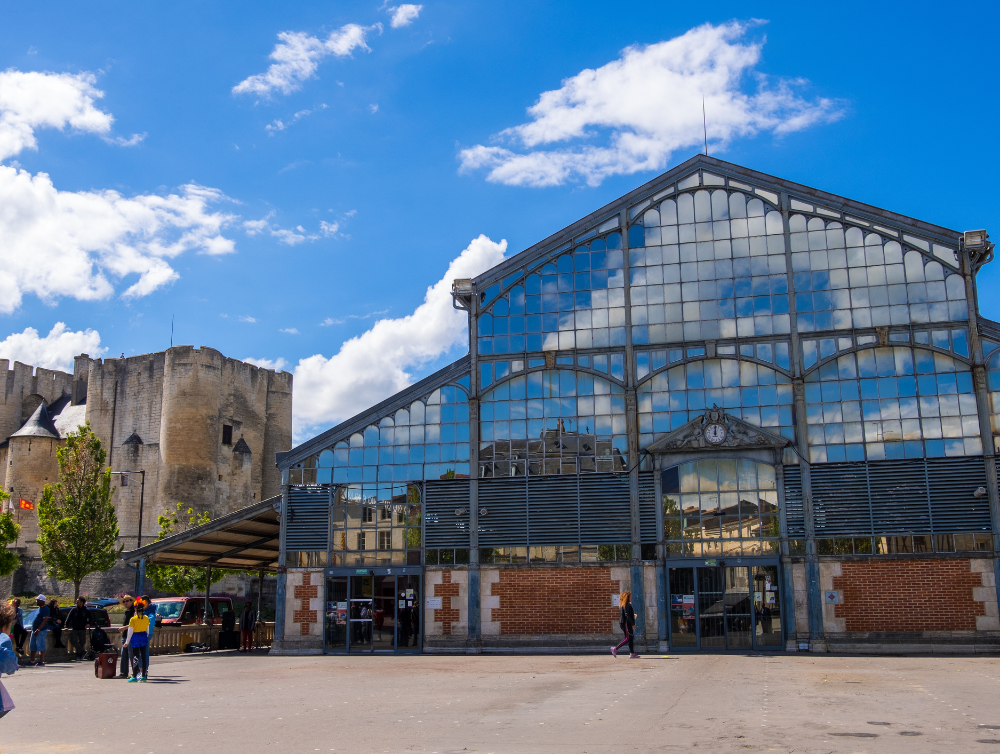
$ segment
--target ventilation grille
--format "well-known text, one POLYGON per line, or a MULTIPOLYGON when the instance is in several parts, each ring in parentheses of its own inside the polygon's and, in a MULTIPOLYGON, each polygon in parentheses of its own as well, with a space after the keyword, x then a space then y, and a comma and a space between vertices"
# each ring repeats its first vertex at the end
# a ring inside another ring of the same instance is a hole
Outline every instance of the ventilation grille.
POLYGON ((469 547, 468 527, 470 500, 470 482, 466 478, 452 480, 434 480, 425 482, 424 507, 424 532, 425 546, 429 548, 450 547, 469 547), (456 515, 457 509, 464 509, 465 513, 460 516, 456 515))
POLYGON ((797 465, 787 465, 783 467, 784 487, 784 501, 786 517, 786 524, 788 531, 788 536, 793 538, 805 536, 801 476, 801 468, 797 465))
POLYGON ((657 513, 656 509, 654 472, 639 472, 639 507, 641 543, 654 543, 658 541, 658 534, 656 526, 657 513))
POLYGON ((484 547, 491 547, 515 545, 525 545, 527 541, 528 518, 527 513, 527 477, 501 477, 480 479, 478 484, 479 494, 479 507, 487 509, 487 515, 479 517, 479 546, 484 547))
POLYGON ((623 544, 631 542, 630 500, 627 475, 603 474, 588 474, 579 476, 580 496, 580 544, 623 544))
POLYGON ((285 530, 285 549, 290 551, 307 550, 319 550, 324 551, 328 550, 330 495, 330 486, 319 486, 301 487, 293 486, 289 488, 288 499, 288 513, 285 530))
POLYGON ((528 508, 528 545, 563 545, 579 543, 579 518, 578 475, 530 478, 528 486, 529 503, 528 508))
MULTIPOLYGON (((981 457, 875 461, 856 463, 816 464, 811 467, 811 487, 816 537, 863 536, 909 533, 947 533, 991 530, 988 498, 975 498, 973 492, 986 484, 985 466, 981 457)), ((791 536, 802 535, 792 524, 793 493, 798 506, 797 515, 801 517, 801 489, 797 468, 785 467, 786 506, 791 536)))

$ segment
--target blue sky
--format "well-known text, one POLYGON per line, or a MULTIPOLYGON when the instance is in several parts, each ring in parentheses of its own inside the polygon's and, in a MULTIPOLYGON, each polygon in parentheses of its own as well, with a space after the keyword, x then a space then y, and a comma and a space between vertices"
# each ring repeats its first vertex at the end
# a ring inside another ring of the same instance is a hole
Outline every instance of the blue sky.
MULTIPOLYGON (((417 10, 393 5, 289 2, 252 9, 231 3, 5 5, 0 19, 0 155, 10 186, 0 189, 0 232, 17 242, 0 245, 0 340, 13 333, 0 357, 64 362, 80 343, 117 357, 168 347, 173 315, 176 343, 213 346, 231 357, 279 360, 296 373, 297 433, 317 431, 464 353, 460 315, 446 315, 429 289, 453 271, 479 272, 502 255, 519 251, 696 153, 701 113, 692 114, 692 87, 709 87, 710 152, 718 157, 957 230, 986 227, 1000 233, 995 182, 996 86, 987 32, 997 24, 997 6, 908 4, 768 5, 766 23, 753 23, 744 4, 715 3, 711 14, 693 4, 637 3, 425 3, 417 10), (709 23, 716 30, 733 21, 743 25, 725 39, 688 36, 688 52, 708 55, 699 73, 667 79, 645 76, 655 47, 709 23), (283 79, 287 90, 252 83, 268 71, 281 32, 297 33, 313 51, 314 74, 283 79), (563 81, 617 62, 628 86, 572 90, 585 101, 528 112, 544 92, 567 91, 563 81), (59 192, 87 192, 101 206, 124 202, 116 220, 81 204, 67 214, 46 204, 59 192), (570 170, 518 166, 517 155, 568 160, 570 170), (655 145, 644 152, 621 150, 620 135, 639 132, 655 145), (583 164, 589 147, 612 163, 604 173, 583 164), (79 103, 45 87, 50 80, 74 87, 79 103), (194 213, 188 226, 171 226, 162 213, 194 213), (365 333, 381 318, 387 324, 343 352, 342 343, 365 333), (785 99, 770 111, 757 99, 764 90, 785 99), (38 252, 37 233, 68 238, 38 252), (712 76, 728 64, 737 80, 721 86, 712 76), (137 197, 149 218, 135 221, 127 200, 137 197), (620 124, 607 121, 607 110, 631 112, 620 124), (48 174, 52 186, 38 188, 38 173, 48 174), (11 78, 12 73, 45 73, 36 79, 11 78), (22 202, 29 178, 38 190, 22 202), (45 341, 57 321, 67 329, 45 341)), ((980 274, 982 310, 1000 318, 996 262, 980 274)))

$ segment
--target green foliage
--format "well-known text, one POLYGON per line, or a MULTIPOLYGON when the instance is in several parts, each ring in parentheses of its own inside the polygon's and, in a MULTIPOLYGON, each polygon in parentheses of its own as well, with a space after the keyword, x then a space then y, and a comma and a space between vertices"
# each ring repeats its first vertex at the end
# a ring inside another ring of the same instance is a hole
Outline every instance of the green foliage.
MULTIPOLYGON (((12 512, 0 514, 0 577, 7 577, 16 571, 20 564, 18 554, 6 548, 17 541, 20 531, 20 526, 16 523, 12 512)), ((9 494, 0 489, 0 505, 9 499, 9 494)))
POLYGON ((39 532, 38 543, 50 577, 72 582, 74 586, 74 597, 79 596, 81 580, 89 573, 111 569, 124 547, 116 545, 120 530, 112 501, 111 470, 104 467, 106 454, 88 422, 76 432, 68 434, 66 445, 57 449, 60 477, 55 487, 46 484, 38 508, 39 532))
MULTIPOLYGON (((145 571, 146 577, 156 590, 178 595, 194 592, 204 593, 206 589, 206 574, 204 566, 176 566, 156 564, 148 564, 145 571)), ((200 514, 195 513, 194 508, 188 507, 185 512, 183 502, 178 502, 175 509, 158 517, 159 532, 156 541, 160 541, 166 538, 190 529, 210 522, 210 515, 207 511, 200 514)), ((213 583, 228 575, 254 574, 253 572, 236 570, 212 568, 213 583)))

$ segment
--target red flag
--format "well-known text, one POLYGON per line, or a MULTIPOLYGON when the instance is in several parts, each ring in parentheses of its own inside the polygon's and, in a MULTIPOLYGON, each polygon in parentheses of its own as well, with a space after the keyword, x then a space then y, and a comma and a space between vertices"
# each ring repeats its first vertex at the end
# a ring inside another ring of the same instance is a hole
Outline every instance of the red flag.
POLYGON ((31 502, 21 498, 19 501, 19 508, 29 510, 34 510, 35 505, 31 502))

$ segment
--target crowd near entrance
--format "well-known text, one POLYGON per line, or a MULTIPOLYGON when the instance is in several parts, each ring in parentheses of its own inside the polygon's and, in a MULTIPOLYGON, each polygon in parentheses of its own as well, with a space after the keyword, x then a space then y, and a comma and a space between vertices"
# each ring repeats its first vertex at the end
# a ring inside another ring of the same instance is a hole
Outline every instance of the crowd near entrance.
POLYGON ((421 648, 420 601, 420 588, 421 576, 419 568, 383 569, 331 569, 327 574, 324 643, 324 651, 328 653, 419 652, 421 648))
POLYGON ((738 650, 783 649, 779 569, 777 561, 732 566, 722 561, 708 561, 701 565, 667 565, 668 598, 670 609, 670 645, 673 650, 738 650))

